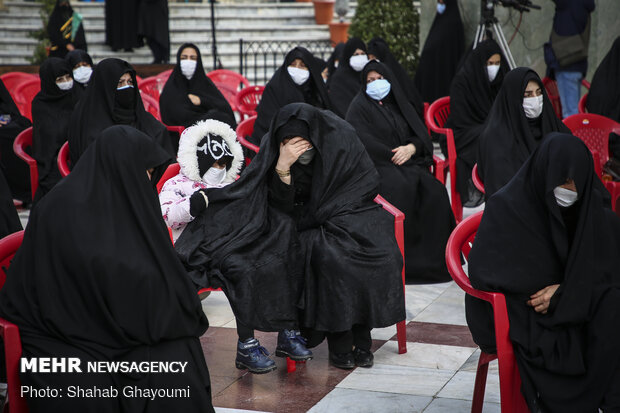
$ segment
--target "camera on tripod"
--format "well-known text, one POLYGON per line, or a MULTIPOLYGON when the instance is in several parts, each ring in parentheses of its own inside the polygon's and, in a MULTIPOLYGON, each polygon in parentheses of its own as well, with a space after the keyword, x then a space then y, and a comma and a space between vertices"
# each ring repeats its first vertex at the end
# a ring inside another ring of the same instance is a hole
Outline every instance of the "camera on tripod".
POLYGON ((482 0, 483 4, 486 3, 486 8, 489 9, 493 7, 498 4, 504 7, 510 7, 520 12, 528 12, 532 9, 541 9, 541 7, 532 3, 530 0, 482 0))

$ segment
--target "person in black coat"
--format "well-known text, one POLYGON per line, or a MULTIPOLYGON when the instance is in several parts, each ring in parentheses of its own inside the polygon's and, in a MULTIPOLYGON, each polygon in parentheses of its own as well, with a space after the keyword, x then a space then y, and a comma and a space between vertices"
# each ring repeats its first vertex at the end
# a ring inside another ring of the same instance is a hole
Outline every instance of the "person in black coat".
POLYGON ((350 103, 357 93, 361 85, 361 71, 368 61, 366 45, 360 38, 350 38, 345 45, 340 58, 338 66, 333 74, 328 79, 328 85, 329 95, 332 105, 332 111, 343 118, 345 117, 350 103))
POLYGON ((296 47, 287 54, 282 65, 277 70, 267 84, 257 108, 257 117, 250 141, 258 146, 262 138, 269 129, 270 123, 277 112, 284 106, 290 103, 303 102, 322 109, 331 109, 331 103, 319 68, 314 64, 315 58, 308 50, 302 47, 296 47))
POLYGON ((56 0, 56 4, 50 16, 48 23, 47 30, 51 43, 49 56, 63 58, 71 51, 75 49, 81 49, 86 51, 87 47, 84 30, 80 15, 74 12, 70 4, 69 0, 56 0))
POLYGON ((187 127, 200 120, 214 119, 224 122, 235 130, 236 124, 234 114, 228 102, 212 81, 206 76, 202 61, 200 50, 193 43, 185 43, 177 50, 177 63, 163 88, 159 101, 162 120, 164 124, 172 126, 182 126, 187 127))
POLYGON ((94 65, 91 56, 85 51, 80 49, 76 49, 66 54, 65 59, 69 64, 72 70, 74 83, 73 91, 74 97, 74 102, 78 102, 81 98, 85 91, 85 90, 89 83, 92 75, 94 65))
POLYGON ((485 123, 483 130, 480 136, 478 162, 478 174, 484 183, 486 200, 496 192, 512 178, 526 160, 542 141, 543 137, 552 132, 571 133, 557 116, 550 101, 540 78, 533 70, 525 67, 520 67, 512 70, 506 76, 485 123))
POLYGON ((10 189, 1 170, 0 171, 0 239, 6 236, 23 229, 16 209, 10 189))
POLYGON ((111 47, 113 51, 124 49, 126 51, 133 51, 134 48, 143 46, 143 42, 138 33, 138 25, 140 0, 105 0, 105 44, 111 47))
POLYGON ((346 119, 355 129, 381 176, 379 194, 404 213, 406 283, 429 283, 444 282, 452 280, 446 267, 444 250, 449 236, 456 225, 445 186, 430 174, 429 168, 433 163, 433 147, 424 124, 413 109, 394 74, 382 63, 371 60, 361 72, 366 82, 349 107, 346 119))
POLYGON ((138 32, 139 36, 146 38, 147 43, 153 55, 153 64, 167 64, 170 59, 169 13, 168 4, 168 0, 140 0, 138 15, 139 16, 138 25, 138 32))
POLYGON ((41 90, 34 98, 32 104, 33 128, 33 157, 36 158, 39 177, 38 186, 34 201, 35 204, 60 181, 61 176, 57 166, 58 153, 62 145, 67 141, 70 117, 74 107, 72 89, 75 85, 71 76, 72 71, 67 61, 59 58, 52 57, 44 61, 40 68, 41 90))
MULTIPOLYGON (((451 84, 450 91, 450 112, 446 127, 453 130, 457 155, 456 164, 457 189, 460 195, 463 206, 472 207, 479 205, 483 200, 483 196, 473 185, 471 172, 477 161, 479 137, 484 127, 484 123, 502 84, 505 75, 509 70, 508 64, 503 56, 499 46, 494 40, 490 39, 484 41, 469 53, 451 84)), ((440 142, 444 155, 447 156, 447 148, 445 139, 440 142)))
MULTIPOLYGON (((522 383, 521 390, 532 412, 561 412, 572 413, 620 411, 620 274, 620 220, 609 207, 609 195, 594 170, 593 159, 589 149, 581 140, 571 135, 554 132, 548 135, 511 181, 489 198, 469 256, 469 276, 473 287, 486 291, 500 292, 505 295, 510 326, 510 335, 522 383)), ((486 352, 494 352, 493 313, 488 303, 466 295, 467 321, 475 342, 486 352)))

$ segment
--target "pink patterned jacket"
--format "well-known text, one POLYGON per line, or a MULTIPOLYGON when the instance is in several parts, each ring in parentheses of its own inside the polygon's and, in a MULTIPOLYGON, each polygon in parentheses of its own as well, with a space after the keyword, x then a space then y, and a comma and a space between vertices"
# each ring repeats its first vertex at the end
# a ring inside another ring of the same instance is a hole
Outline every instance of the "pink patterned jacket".
POLYGON ((172 228, 173 241, 176 241, 188 223, 195 219, 190 213, 190 197, 195 191, 209 187, 206 183, 198 181, 193 181, 181 173, 166 181, 159 195, 161 209, 164 220, 168 227, 172 228))

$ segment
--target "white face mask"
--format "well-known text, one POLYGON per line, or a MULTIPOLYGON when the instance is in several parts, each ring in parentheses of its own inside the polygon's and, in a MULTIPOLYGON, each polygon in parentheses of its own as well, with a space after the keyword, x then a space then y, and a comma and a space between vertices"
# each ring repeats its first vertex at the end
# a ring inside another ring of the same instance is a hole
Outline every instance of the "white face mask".
POLYGON ((559 186, 554 189, 554 193, 556 200, 557 204, 561 207, 569 207, 573 205, 578 199, 578 193, 574 191, 559 186))
POLYGON ((437 3, 437 11, 439 14, 443 14, 445 12, 446 6, 445 4, 437 3))
POLYGON ((366 92, 368 96, 375 100, 379 101, 385 98, 389 93, 391 89, 391 84, 385 79, 377 79, 367 84, 366 88, 366 92))
POLYGON ((359 55, 351 56, 349 61, 350 65, 354 70, 358 72, 361 71, 368 62, 368 58, 366 54, 362 55, 359 55))
POLYGON ((541 114, 543 109, 543 95, 532 97, 523 99, 523 107, 526 117, 532 119, 538 118, 541 114))
POLYGON ((210 167, 207 171, 202 177, 203 181, 207 183, 207 185, 212 186, 216 186, 221 184, 225 178, 227 172, 226 168, 219 169, 214 167, 210 167))
POLYGON ((186 59, 180 61, 180 66, 182 74, 188 79, 188 80, 192 78, 194 74, 196 69, 197 61, 186 59))
POLYGON ((70 90, 73 86, 73 80, 68 80, 70 81, 56 83, 59 89, 65 91, 70 90))
POLYGON ((288 66, 287 69, 288 73, 292 79, 297 85, 301 85, 305 83, 308 79, 310 75, 310 74, 309 70, 299 69, 301 68, 292 67, 288 66))
POLYGON ((490 82, 493 82, 497 76, 498 73, 500 68, 500 65, 487 65, 487 68, 488 78, 490 82))
POLYGON ((82 84, 86 84, 89 80, 91 76, 92 72, 92 68, 87 66, 81 66, 74 70, 73 71, 73 76, 74 80, 82 84))

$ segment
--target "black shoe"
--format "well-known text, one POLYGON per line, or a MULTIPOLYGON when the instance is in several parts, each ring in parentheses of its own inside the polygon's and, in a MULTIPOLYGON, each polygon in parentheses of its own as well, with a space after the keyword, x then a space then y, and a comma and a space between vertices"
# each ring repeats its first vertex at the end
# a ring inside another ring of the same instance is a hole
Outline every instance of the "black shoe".
POLYGON ((356 367, 355 360, 353 352, 343 353, 335 353, 329 352, 329 360, 332 365, 338 368, 343 369, 352 369, 356 367))
POLYGON ((288 357, 292 360, 297 361, 305 361, 313 358, 313 353, 306 348, 306 340, 301 336, 299 331, 295 330, 284 330, 279 332, 278 336, 276 352, 274 353, 279 357, 288 357))
POLYGON ((369 368, 373 366, 374 362, 374 355, 370 351, 359 348, 355 348, 353 352, 355 363, 356 366, 369 368))

